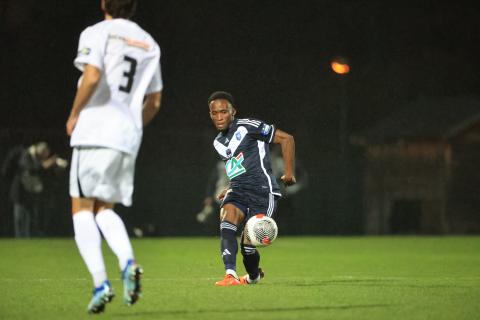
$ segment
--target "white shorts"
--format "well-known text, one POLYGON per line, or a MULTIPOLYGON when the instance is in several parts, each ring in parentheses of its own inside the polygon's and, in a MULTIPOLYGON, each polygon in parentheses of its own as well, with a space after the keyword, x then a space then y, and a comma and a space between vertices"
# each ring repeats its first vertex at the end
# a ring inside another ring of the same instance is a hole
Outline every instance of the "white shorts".
POLYGON ((132 155, 114 149, 91 147, 75 147, 73 151, 70 172, 70 197, 95 198, 105 202, 114 203, 121 203, 126 206, 131 206, 133 190, 135 159, 132 155))

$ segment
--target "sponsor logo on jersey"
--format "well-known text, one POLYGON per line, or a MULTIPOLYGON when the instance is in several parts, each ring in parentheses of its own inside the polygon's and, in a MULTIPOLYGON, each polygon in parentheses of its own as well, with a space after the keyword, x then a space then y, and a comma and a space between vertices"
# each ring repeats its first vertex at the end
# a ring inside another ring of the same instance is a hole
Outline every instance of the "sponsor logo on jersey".
POLYGON ((87 47, 83 48, 78 51, 78 55, 89 55, 91 51, 91 49, 87 47))
POLYGON ((151 46, 146 42, 139 40, 131 38, 129 38, 114 34, 109 34, 108 37, 110 41, 110 39, 115 40, 120 40, 125 42, 128 46, 133 46, 142 49, 146 51, 149 51, 151 46))
POLYGON ((271 126, 267 124, 263 124, 263 125, 261 129, 261 135, 266 136, 268 136, 271 130, 271 126))
POLYGON ((236 132, 236 135, 235 136, 238 141, 240 141, 242 137, 242 136, 241 132, 236 132))
POLYGON ((235 157, 232 157, 231 159, 227 161, 225 167, 226 173, 229 179, 232 179, 246 172, 246 168, 242 166, 242 162, 244 161, 244 157, 242 152, 235 157))
POLYGON ((231 158, 232 156, 232 152, 230 148, 226 149, 226 154, 228 158, 231 158))

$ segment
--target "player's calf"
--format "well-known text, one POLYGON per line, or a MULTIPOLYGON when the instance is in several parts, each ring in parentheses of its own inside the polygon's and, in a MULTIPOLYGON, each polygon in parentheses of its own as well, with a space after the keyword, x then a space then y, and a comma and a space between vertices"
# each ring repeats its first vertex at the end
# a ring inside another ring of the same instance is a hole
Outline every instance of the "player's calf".
POLYGON ((241 246, 241 253, 243 257, 243 263, 247 272, 250 276, 251 279, 255 279, 258 277, 259 273, 260 254, 255 246, 242 243, 241 246))

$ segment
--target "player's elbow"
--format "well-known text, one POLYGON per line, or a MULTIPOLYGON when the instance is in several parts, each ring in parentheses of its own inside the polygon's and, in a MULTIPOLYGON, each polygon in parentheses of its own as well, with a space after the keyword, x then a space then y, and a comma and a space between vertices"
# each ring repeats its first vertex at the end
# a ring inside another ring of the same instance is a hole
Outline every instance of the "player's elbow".
POLYGON ((161 93, 159 92, 155 93, 153 93, 148 96, 147 101, 149 108, 150 108, 156 112, 157 112, 160 110, 161 104, 161 93))
POLYGON ((282 145, 282 149, 289 150, 289 152, 293 154, 295 151, 295 141, 293 136, 289 134, 286 134, 283 140, 282 145))
POLYGON ((283 147, 287 145, 294 145, 294 137, 290 134, 285 132, 278 129, 277 130, 275 134, 273 142, 277 144, 279 144, 283 147))
POLYGON ((293 145, 295 144, 295 141, 293 135, 286 133, 285 132, 284 141, 284 142, 288 144, 293 145))
POLYGON ((156 93, 152 93, 147 95, 144 105, 142 114, 143 120, 143 124, 144 126, 151 122, 151 121, 156 115, 159 112, 161 104, 161 94, 162 93, 158 92, 156 93))
POLYGON ((161 100, 159 99, 155 99, 154 103, 153 101, 153 105, 152 107, 158 112, 160 110, 161 104, 161 100))

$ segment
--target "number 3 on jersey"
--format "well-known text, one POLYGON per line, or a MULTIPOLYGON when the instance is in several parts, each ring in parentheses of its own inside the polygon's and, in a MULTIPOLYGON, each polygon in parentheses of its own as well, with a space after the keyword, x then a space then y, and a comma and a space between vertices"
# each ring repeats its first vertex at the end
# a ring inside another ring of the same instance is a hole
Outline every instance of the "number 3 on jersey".
POLYGON ((226 166, 225 164, 226 173, 229 179, 232 179, 246 172, 246 170, 241 164, 244 160, 243 153, 241 153, 234 157, 232 158, 227 161, 226 166))
POLYGON ((124 56, 124 61, 128 62, 129 64, 129 69, 123 73, 123 76, 127 78, 127 82, 126 86, 122 86, 122 85, 119 86, 119 90, 128 93, 131 91, 135 74, 137 65, 137 60, 129 56, 124 56))

